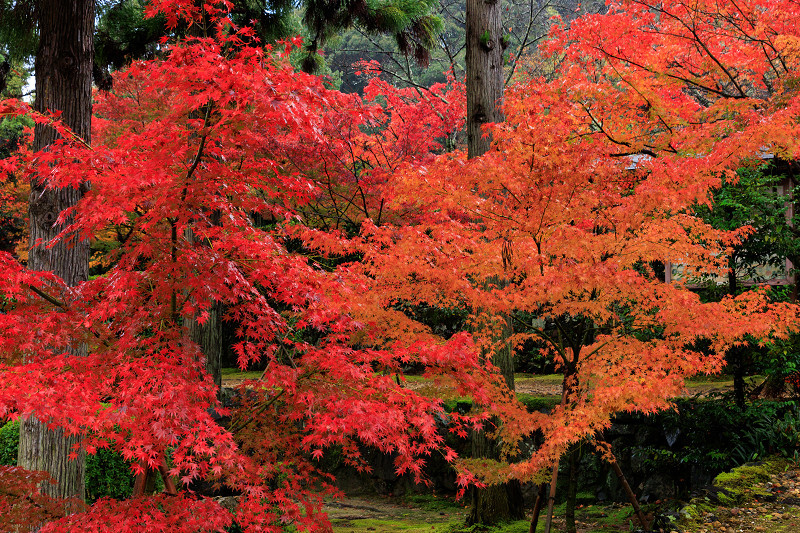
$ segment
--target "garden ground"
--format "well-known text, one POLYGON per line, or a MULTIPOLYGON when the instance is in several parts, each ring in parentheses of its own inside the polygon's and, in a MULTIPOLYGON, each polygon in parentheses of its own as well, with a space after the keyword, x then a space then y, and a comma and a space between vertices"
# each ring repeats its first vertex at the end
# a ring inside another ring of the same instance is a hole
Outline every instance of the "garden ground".
MULTIPOLYGON (((518 373, 515 377, 516 390, 517 394, 525 394, 542 397, 560 397, 562 377, 560 374, 545 375, 537 375, 518 373)), ((687 380, 684 396, 705 395, 713 393, 720 393, 730 390, 733 385, 733 377, 728 375, 716 375, 714 376, 701 376, 687 380)), ((243 372, 233 368, 227 368, 222 371, 222 383, 224 387, 235 387, 246 379, 257 379, 261 377, 261 371, 249 371, 243 372)), ((408 386, 413 389, 420 389, 428 386, 428 382, 419 376, 407 376, 408 386)), ((748 379, 756 383, 764 376, 755 376, 748 379)))
MULTIPOLYGON (((689 533, 795 533, 800 531, 800 464, 779 460, 754 468, 757 477, 746 467, 743 475, 738 469, 718 479, 717 485, 731 494, 729 503, 713 502, 711 497, 700 495, 687 504, 673 506, 676 511, 669 512, 670 505, 659 502, 645 507, 649 512, 648 518, 652 519, 654 511, 660 513, 653 531, 689 533)), ((463 502, 428 496, 412 496, 405 498, 388 498, 376 496, 371 498, 347 498, 329 504, 326 509, 334 525, 334 533, 390 533, 394 532, 415 533, 527 533, 529 525, 526 519, 494 528, 463 528, 466 511, 463 502)), ((619 533, 637 531, 637 524, 627 504, 613 503, 604 505, 594 504, 580 506, 576 512, 578 533, 619 533)), ((565 532, 562 505, 556 508, 553 533, 565 532)), ((544 531, 542 519, 536 532, 544 531)))
MULTIPOLYGON (((644 507, 650 519, 660 516, 653 531, 688 533, 732 533, 755 532, 759 533, 800 532, 800 463, 777 461, 762 471, 758 468, 756 477, 748 470, 743 477, 737 468, 732 477, 721 476, 727 492, 734 494, 722 503, 715 494, 697 497, 689 503, 671 502, 657 502, 644 507)), ((326 508, 334 526, 334 533, 462 533, 528 533, 529 524, 526 519, 494 528, 463 527, 467 512, 466 502, 440 496, 414 495, 398 498, 375 495, 371 496, 348 497, 329 503, 326 508)), ((619 533, 637 531, 638 524, 628 504, 614 503, 605 504, 587 503, 576 509, 578 533, 619 533)), ((516 374, 515 378, 517 394, 556 401, 561 396, 561 375, 516 374)), ((702 376, 688 380, 683 396, 707 396, 731 391, 733 384, 732 376, 702 376)), ((235 369, 226 369, 223 373, 223 386, 234 387, 244 380, 260 377, 260 372, 241 372, 235 369)), ((553 533, 565 532, 563 505, 556 507, 553 533)), ((420 389, 429 386, 427 380, 411 375, 408 379, 409 388, 420 389)), ((751 387, 759 383, 763 377, 756 376, 749 379, 751 387)), ((543 517, 536 532, 543 531, 543 517)))

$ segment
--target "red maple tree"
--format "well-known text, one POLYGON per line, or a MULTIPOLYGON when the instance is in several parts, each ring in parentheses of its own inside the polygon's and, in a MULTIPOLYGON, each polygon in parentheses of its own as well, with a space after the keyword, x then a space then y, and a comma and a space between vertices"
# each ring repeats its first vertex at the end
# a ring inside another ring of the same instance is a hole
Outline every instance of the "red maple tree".
MULTIPOLYGON (((218 30, 213 38, 189 38, 164 50, 163 59, 137 63, 117 75, 114 93, 96 95, 93 146, 87 146, 47 115, 33 118, 59 130, 62 139, 41 154, 24 151, 4 163, 5 168, 47 178, 50 187, 73 187, 91 181, 92 188, 75 208, 59 216, 70 224, 58 239, 90 239, 113 226, 125 241, 107 258, 108 273, 72 288, 47 273, 27 271, 9 255, 3 255, 0 290, 9 303, 0 318, 4 352, 0 374, 0 416, 25 417, 34 412, 39 419, 82 437, 87 453, 111 446, 139 471, 161 467, 169 455, 170 473, 186 485, 201 478, 241 494, 234 520, 247 531, 279 531, 289 523, 300 529, 326 529, 321 497, 337 492, 316 460, 335 446, 347 462, 362 470, 361 445, 394 454, 397 471, 422 479, 424 460, 436 449, 452 460, 436 422, 443 414, 442 402, 403 387, 402 366, 417 362, 433 374, 448 374, 460 394, 486 395, 491 392, 468 335, 443 342, 419 327, 399 335, 383 322, 385 302, 361 297, 371 280, 347 264, 336 267, 308 253, 289 250, 307 209, 321 206, 325 186, 334 187, 332 179, 357 166, 364 180, 380 181, 383 168, 423 156, 458 123, 439 89, 413 95, 383 87, 389 103, 417 109, 421 121, 405 126, 384 107, 325 88, 320 79, 293 71, 283 54, 243 45, 250 31, 232 25, 222 2, 205 8, 218 30), (267 366, 262 378, 242 384, 233 407, 222 409, 213 383, 204 371, 204 358, 182 324, 189 318, 205 321, 212 302, 221 302, 238 338, 234 347, 241 368, 256 360, 267 366), (88 357, 69 355, 67 346, 88 345, 88 357), (231 418, 225 429, 213 419, 211 410, 231 418), (379 132, 371 137, 362 132, 370 126, 379 132)), ((134 524, 150 531, 218 530, 230 524, 234 516, 210 498, 184 490, 173 496, 138 496, 126 501, 102 499, 86 511, 46 524, 48 531, 131 529, 134 524)), ((150 8, 167 12, 169 24, 195 22, 194 2, 160 2, 150 8)), ((307 232, 333 254, 347 254, 351 248, 341 232, 307 232)), ((369 198, 366 211, 381 201, 356 175, 348 187, 369 198)), ((6 101, 0 114, 28 112, 20 102, 6 101)))

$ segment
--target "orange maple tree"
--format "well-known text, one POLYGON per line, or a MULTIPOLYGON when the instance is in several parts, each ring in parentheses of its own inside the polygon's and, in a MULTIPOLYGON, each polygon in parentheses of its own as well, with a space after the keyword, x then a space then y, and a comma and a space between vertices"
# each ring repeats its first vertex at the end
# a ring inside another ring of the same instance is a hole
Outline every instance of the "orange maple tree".
MULTIPOLYGON (((717 2, 683 3, 614 2, 606 14, 581 18, 569 28, 555 28, 547 53, 557 56, 560 66, 552 81, 530 77, 508 89, 504 107, 506 122, 491 127, 495 145, 483 158, 467 162, 461 155, 446 155, 424 168, 412 168, 399 175, 392 206, 421 213, 415 223, 394 227, 365 225, 373 246, 365 247, 365 266, 379 279, 378 290, 407 302, 446 306, 458 301, 481 313, 474 320, 491 323, 491 317, 517 313, 532 319, 511 342, 536 337, 564 375, 564 401, 551 414, 527 413, 508 404, 492 406, 502 423, 495 430, 509 457, 515 457, 521 437, 540 430, 545 440, 530 456, 510 462, 461 460, 463 482, 539 479, 572 443, 595 436, 621 411, 651 412, 669 407, 669 399, 682 391, 687 375, 721 370, 726 350, 750 335, 765 343, 798 327, 796 307, 773 303, 765 290, 704 304, 698 296, 679 284, 664 284, 652 267, 667 260, 698 273, 725 273, 725 250, 749 230, 731 233, 716 231, 693 214, 692 205, 709 202, 709 190, 719 185, 720 178, 766 151, 788 158, 796 157, 798 146, 795 86, 797 28, 787 22, 795 7, 784 10, 773 2, 717 2)), ((489 331, 480 342, 486 354, 496 348, 498 335, 489 331)))

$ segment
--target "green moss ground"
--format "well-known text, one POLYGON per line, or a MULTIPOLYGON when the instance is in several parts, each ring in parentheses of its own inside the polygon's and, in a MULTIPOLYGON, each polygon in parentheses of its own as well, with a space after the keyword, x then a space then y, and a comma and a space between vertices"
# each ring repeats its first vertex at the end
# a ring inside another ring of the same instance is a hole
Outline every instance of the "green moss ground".
MULTIPOLYGON (((730 514, 731 509, 749 508, 770 495, 764 488, 764 484, 772 479, 777 474, 784 472, 793 466, 787 458, 773 457, 759 463, 743 465, 718 475, 713 482, 714 496, 701 496, 692 499, 690 503, 682 508, 680 512, 681 517, 676 524, 676 531, 710 531, 706 518, 709 514, 722 517, 730 514), (712 501, 714 497, 718 502, 712 501)), ((781 514, 781 520, 773 522, 769 513, 758 512, 759 518, 767 525, 756 530, 767 532, 798 531, 797 526, 781 514)), ((790 513, 800 518, 800 509, 792 508, 790 513)))
POLYGON ((740 505, 751 499, 766 496, 766 492, 757 488, 757 484, 768 481, 777 467, 769 462, 756 465, 743 465, 726 472, 720 474, 714 479, 713 486, 722 490, 718 495, 720 502, 727 505, 740 505))
MULTIPOLYGON (((529 518, 492 527, 480 526, 468 527, 464 525, 464 503, 454 501, 449 498, 439 498, 429 495, 410 495, 401 500, 392 500, 393 504, 389 506, 384 506, 388 501, 384 499, 374 499, 366 506, 390 515, 377 518, 366 517, 361 518, 347 517, 332 520, 334 533, 359 533, 366 532, 389 533, 395 531, 413 533, 529 533, 529 518)), ((576 511, 576 518, 582 533, 617 533, 628 530, 636 524, 630 506, 619 504, 597 505, 579 505, 576 511)), ((554 508, 554 526, 551 533, 562 533, 565 504, 561 503, 554 508)), ((544 515, 538 523, 537 533, 544 531, 544 515)), ((363 513, 364 505, 354 513, 363 513)), ((363 499, 359 503, 364 504, 363 499)))

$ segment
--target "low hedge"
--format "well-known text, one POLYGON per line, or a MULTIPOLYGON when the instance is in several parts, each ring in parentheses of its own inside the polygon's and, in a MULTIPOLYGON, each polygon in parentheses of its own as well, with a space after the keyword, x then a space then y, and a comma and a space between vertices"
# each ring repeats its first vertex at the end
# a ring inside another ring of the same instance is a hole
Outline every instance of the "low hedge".
MULTIPOLYGON (((133 488, 134 478, 129 465, 118 453, 107 449, 99 449, 96 454, 87 456, 85 473, 86 487, 86 499, 89 504, 104 496, 116 499, 123 499, 130 496, 133 488)), ((19 437, 19 421, 9 421, 0 428, 0 465, 17 465, 17 460, 19 437)))

